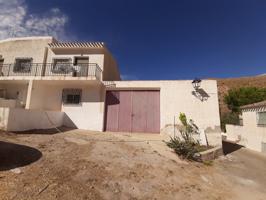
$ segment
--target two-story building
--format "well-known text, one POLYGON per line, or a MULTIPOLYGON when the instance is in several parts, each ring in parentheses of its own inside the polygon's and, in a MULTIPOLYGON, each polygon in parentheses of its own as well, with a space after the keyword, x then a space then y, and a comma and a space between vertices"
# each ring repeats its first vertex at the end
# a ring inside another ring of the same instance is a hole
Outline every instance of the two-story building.
POLYGON ((50 37, 30 37, 26 38, 17 38, 0 41, 1 69, 1 74, 0 78, 2 99, 1 105, 13 108, 23 108, 31 110, 60 111, 64 112, 76 127, 87 129, 101 130, 103 126, 98 123, 100 122, 104 111, 104 94, 105 88, 101 81, 120 80, 120 75, 115 61, 110 53, 103 43, 94 42, 90 43, 61 43, 50 37))
POLYGON ((0 41, 0 124, 3 130, 20 131, 32 129, 49 128, 56 126, 66 126, 90 130, 103 131, 146 132, 159 133, 174 125, 174 119, 182 112, 192 119, 199 127, 207 132, 219 132, 220 123, 216 80, 202 80, 200 89, 193 87, 192 80, 172 81, 121 81, 117 63, 103 42, 59 42, 51 37, 27 37, 9 39, 0 41))

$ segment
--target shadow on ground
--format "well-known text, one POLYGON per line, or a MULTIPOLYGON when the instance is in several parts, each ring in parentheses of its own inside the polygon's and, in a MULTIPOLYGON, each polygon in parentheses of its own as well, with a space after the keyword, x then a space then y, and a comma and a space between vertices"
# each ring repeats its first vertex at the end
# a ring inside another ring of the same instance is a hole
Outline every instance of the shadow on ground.
POLYGON ((28 146, 12 143, 0 141, 0 171, 8 170, 13 169, 19 167, 25 166, 34 162, 41 158, 42 154, 40 151, 34 148, 28 146))
POLYGON ((238 145, 239 144, 224 141, 222 143, 223 147, 223 151, 224 155, 226 155, 238 150, 242 148, 244 146, 238 145))
POLYGON ((63 132, 70 131, 75 129, 77 128, 61 127, 56 127, 58 128, 44 129, 37 129, 25 131, 17 131, 12 133, 19 134, 36 134, 51 135, 63 132))

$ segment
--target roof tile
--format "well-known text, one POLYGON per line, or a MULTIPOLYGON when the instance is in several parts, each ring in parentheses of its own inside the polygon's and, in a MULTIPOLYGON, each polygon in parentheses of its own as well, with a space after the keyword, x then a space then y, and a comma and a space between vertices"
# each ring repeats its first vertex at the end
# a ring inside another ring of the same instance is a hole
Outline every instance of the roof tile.
POLYGON ((246 109, 255 108, 262 107, 266 107, 266 100, 264 101, 263 101, 255 103, 242 106, 241 105, 241 109, 246 109))

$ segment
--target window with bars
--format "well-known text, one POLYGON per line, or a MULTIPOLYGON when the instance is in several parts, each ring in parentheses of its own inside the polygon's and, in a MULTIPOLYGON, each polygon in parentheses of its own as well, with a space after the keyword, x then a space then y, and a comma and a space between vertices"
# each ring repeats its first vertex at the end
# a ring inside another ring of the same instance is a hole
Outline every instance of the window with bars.
POLYGON ((17 72, 26 73, 31 72, 32 58, 16 58, 15 60, 15 64, 13 70, 13 72, 17 72))
POLYGON ((71 59, 69 58, 55 58, 57 59, 53 59, 53 64, 52 71, 53 73, 64 74, 70 73, 72 70, 71 63, 71 59))
POLYGON ((82 90, 80 89, 63 89, 62 97, 63 103, 64 104, 74 104, 78 105, 81 104, 82 90))
POLYGON ((259 125, 266 126, 266 111, 262 112, 258 112, 257 115, 257 125, 259 125))

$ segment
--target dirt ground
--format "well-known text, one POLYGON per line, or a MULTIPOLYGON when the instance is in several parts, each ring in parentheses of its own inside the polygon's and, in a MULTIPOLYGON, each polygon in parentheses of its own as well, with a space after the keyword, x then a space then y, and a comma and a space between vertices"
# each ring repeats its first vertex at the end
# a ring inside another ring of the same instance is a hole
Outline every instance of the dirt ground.
POLYGON ((266 199, 266 157, 245 149, 240 149, 216 160, 210 165, 180 160, 162 141, 162 137, 158 135, 128 134, 102 133, 77 130, 53 134, 42 132, 46 134, 26 134, 0 133, 0 200, 10 199, 23 200, 40 199, 44 200, 59 199, 69 200, 80 199, 163 199, 213 199, 217 200, 228 199, 253 199, 266 199))

